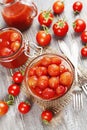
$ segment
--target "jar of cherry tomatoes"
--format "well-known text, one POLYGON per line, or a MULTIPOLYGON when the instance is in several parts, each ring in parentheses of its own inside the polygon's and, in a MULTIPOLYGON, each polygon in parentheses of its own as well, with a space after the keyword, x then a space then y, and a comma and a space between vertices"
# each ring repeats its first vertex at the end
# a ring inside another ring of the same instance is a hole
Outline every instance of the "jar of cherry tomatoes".
POLYGON ((31 25, 34 18, 37 14, 37 8, 35 4, 30 0, 1 0, 0 4, 2 8, 2 12, 1 13, 3 18, 8 26, 17 28, 22 31, 30 27, 30 25, 31 25))
POLYGON ((24 39, 22 34, 18 29, 14 28, 10 28, 12 27, 8 28, 4 28, 0 30, 0 64, 4 66, 4 67, 11 68, 17 68, 23 65, 27 61, 29 57, 34 57, 35 50, 38 51, 38 49, 41 47, 39 47, 32 42, 30 42, 24 39))

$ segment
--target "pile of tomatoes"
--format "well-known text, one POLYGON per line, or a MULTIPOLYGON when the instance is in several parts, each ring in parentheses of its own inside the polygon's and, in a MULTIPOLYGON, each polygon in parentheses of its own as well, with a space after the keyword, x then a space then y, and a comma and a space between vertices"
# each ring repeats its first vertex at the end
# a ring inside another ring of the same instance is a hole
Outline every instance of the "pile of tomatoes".
MULTIPOLYGON (((52 25, 52 29, 54 34, 55 35, 59 38, 66 36, 66 35, 69 30, 69 26, 67 22, 63 19, 58 19, 54 24, 53 21, 55 16, 60 14, 64 11, 65 7, 64 2, 60 1, 62 0, 58 0, 54 2, 52 6, 52 12, 51 10, 47 10, 43 11, 38 14, 38 20, 39 24, 43 27, 43 30, 38 31, 36 35, 36 40, 39 45, 43 47, 44 47, 50 44, 52 37, 52 36, 49 32, 49 31, 48 27, 49 29, 52 25)), ((81 38, 83 43, 84 41, 85 45, 87 41, 87 32, 84 32, 85 28, 86 28, 86 24, 84 20, 82 19, 76 19, 73 23, 72 27, 73 27, 74 32, 77 33, 81 34, 82 32, 81 38)), ((81 12, 83 7, 83 6, 82 2, 78 1, 77 1, 73 3, 72 7, 74 14, 77 14, 81 12)), ((87 46, 84 46, 81 50, 81 54, 83 57, 87 57, 87 46)))

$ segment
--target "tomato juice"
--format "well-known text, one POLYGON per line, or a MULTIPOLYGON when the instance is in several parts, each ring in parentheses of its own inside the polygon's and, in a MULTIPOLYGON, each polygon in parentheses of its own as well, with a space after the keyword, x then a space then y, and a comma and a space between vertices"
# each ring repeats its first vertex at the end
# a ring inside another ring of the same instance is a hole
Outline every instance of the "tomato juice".
POLYGON ((23 38, 21 32, 16 29, 12 28, 4 28, 6 29, 2 29, 0 32, 0 64, 1 64, 6 67, 9 68, 17 68, 25 63, 28 59, 29 58, 25 55, 24 51, 24 47, 23 38))

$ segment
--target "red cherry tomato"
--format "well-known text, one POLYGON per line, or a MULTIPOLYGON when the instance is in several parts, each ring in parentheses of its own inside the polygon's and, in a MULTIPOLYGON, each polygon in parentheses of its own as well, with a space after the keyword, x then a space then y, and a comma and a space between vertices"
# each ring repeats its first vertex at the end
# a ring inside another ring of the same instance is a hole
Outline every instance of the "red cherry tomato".
POLYGON ((8 107, 9 108, 7 103, 3 101, 0 101, 0 116, 1 116, 5 115, 8 111, 8 107))
POLYGON ((86 44, 87 42, 87 31, 83 31, 81 35, 81 39, 84 44, 86 44))
POLYGON ((47 68, 42 66, 41 67, 37 67, 36 72, 37 77, 38 76, 47 75, 47 68))
POLYGON ((11 43, 11 49, 14 53, 15 52, 20 48, 21 44, 19 41, 15 41, 11 43))
POLYGON ((37 67, 34 67, 30 68, 30 69, 28 73, 28 76, 33 76, 37 73, 36 72, 37 67))
POLYGON ((84 31, 86 27, 86 24, 84 20, 80 19, 76 19, 73 23, 73 28, 75 32, 80 33, 84 31))
POLYGON ((31 76, 30 78, 29 76, 28 83, 29 87, 31 88, 35 88, 37 85, 38 78, 35 76, 31 76))
POLYGON ((46 66, 44 67, 49 67, 47 66, 51 64, 51 59, 48 57, 43 57, 41 60, 41 65, 46 66))
POLYGON ((61 74, 65 72, 69 70, 63 65, 61 63, 59 67, 60 71, 60 75, 61 74))
POLYGON ((40 89, 44 89, 48 87, 48 85, 49 81, 47 76, 40 76, 38 79, 37 85, 40 89))
POLYGON ((52 6, 54 13, 59 14, 61 14, 64 10, 64 3, 60 1, 57 1, 53 3, 53 8, 52 6))
POLYGON ((55 35, 59 37, 63 37, 67 34, 69 27, 68 28, 68 23, 66 21, 62 20, 58 20, 57 22, 53 24, 53 30, 55 35))
POLYGON ((48 74, 51 76, 59 76, 59 66, 55 64, 52 64, 48 66, 48 74))
POLYGON ((48 27, 52 24, 53 18, 53 13, 52 15, 51 11, 42 11, 38 16, 38 20, 40 24, 40 25, 44 25, 48 27))
POLYGON ((53 112, 49 110, 44 110, 41 114, 41 119, 44 121, 50 122, 52 120, 53 116, 53 112))
POLYGON ((19 106, 18 104, 18 109, 20 113, 25 114, 29 112, 31 108, 31 105, 29 103, 25 102, 20 102, 19 106))
POLYGON ((12 51, 10 48, 6 47, 5 47, 1 49, 0 54, 2 56, 8 56, 14 53, 12 51))
POLYGON ((62 86, 63 85, 60 85, 56 88, 56 92, 59 96, 64 94, 66 91, 66 87, 62 86))
POLYGON ((49 99, 54 98, 55 95, 55 91, 53 89, 49 88, 45 88, 42 93, 42 97, 45 99, 49 99))
POLYGON ((87 47, 83 47, 81 50, 81 54, 83 57, 87 57, 87 47))
POLYGON ((60 84, 66 86, 70 86, 72 84, 73 78, 71 73, 69 72, 65 72, 61 74, 59 80, 60 84))
POLYGON ((58 87, 59 83, 59 77, 51 77, 49 80, 49 87, 54 89, 58 87))
POLYGON ((75 3, 74 1, 73 8, 75 14, 76 14, 80 12, 81 12, 81 11, 83 7, 83 6, 82 2, 78 1, 76 1, 75 3))
POLYGON ((11 32, 10 38, 11 42, 19 41, 20 42, 21 41, 21 37, 19 33, 15 32, 13 32, 12 34, 11 32))
POLYGON ((50 34, 45 31, 39 31, 36 35, 36 39, 39 45, 42 46, 48 46, 46 45, 50 44, 51 40, 51 34, 50 34))
POLYGON ((21 72, 18 71, 14 73, 12 77, 14 82, 17 83, 21 83, 23 80, 23 76, 21 72))
POLYGON ((9 86, 8 89, 8 93, 14 96, 18 96, 20 92, 20 86, 17 85, 17 84, 13 84, 9 86))

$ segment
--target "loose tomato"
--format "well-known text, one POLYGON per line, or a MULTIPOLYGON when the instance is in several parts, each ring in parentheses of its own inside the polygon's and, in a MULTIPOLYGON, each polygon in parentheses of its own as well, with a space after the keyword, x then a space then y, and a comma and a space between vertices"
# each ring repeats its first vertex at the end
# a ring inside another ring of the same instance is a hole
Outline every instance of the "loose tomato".
POLYGON ((21 83, 23 80, 23 76, 21 72, 18 71, 14 73, 12 77, 13 81, 16 83, 21 83))
POLYGON ((83 7, 83 6, 82 2, 78 1, 77 1, 73 3, 73 9, 75 14, 78 14, 80 11, 81 13, 81 11, 83 7))
POLYGON ((47 67, 49 67, 47 66, 51 64, 51 58, 47 57, 43 57, 41 60, 41 65, 47 67))
POLYGON ((59 76, 59 66, 55 64, 52 64, 48 66, 48 74, 51 76, 59 76))
POLYGON ((29 112, 31 108, 31 105, 29 103, 25 102, 20 102, 19 106, 18 104, 18 109, 20 113, 25 114, 29 112))
POLYGON ((38 16, 38 20, 40 24, 40 25, 44 25, 48 27, 49 26, 52 24, 53 18, 53 13, 52 15, 51 11, 42 11, 38 16))
POLYGON ((50 110, 44 110, 41 114, 41 118, 43 121, 50 122, 52 120, 53 116, 53 112, 50 110))
POLYGON ((83 31, 81 35, 81 39, 83 43, 84 42, 85 45, 87 42, 87 31, 83 31))
POLYGON ((61 14, 64 10, 64 3, 60 1, 57 1, 53 3, 53 8, 52 6, 54 13, 59 14, 61 14))
POLYGON ((40 76, 38 79, 37 85, 40 89, 44 89, 48 87, 49 80, 47 76, 40 76))
POLYGON ((50 44, 51 40, 51 34, 47 33, 48 32, 41 30, 43 31, 39 31, 36 35, 36 39, 39 45, 42 46, 48 46, 46 45, 50 44))
POLYGON ((31 88, 35 88, 37 85, 38 78, 35 76, 31 76, 30 78, 29 76, 28 83, 29 87, 31 88))
POLYGON ((2 101, 0 101, 0 116, 1 116, 5 115, 8 111, 8 104, 6 102, 2 101))
POLYGON ((58 20, 57 22, 53 24, 53 30, 55 35, 59 37, 63 37, 67 34, 69 27, 67 22, 63 20, 58 20))
POLYGON ((71 73, 69 72, 65 72, 61 74, 59 80, 60 84, 66 86, 70 86, 72 83, 73 78, 71 73))
POLYGON ((83 57, 87 57, 87 47, 86 46, 81 49, 81 54, 83 57))
POLYGON ((36 72, 37 77, 38 76, 47 75, 47 68, 43 66, 39 66, 41 67, 37 67, 36 72))
POLYGON ((80 19, 76 19, 73 23, 73 28, 75 32, 80 33, 84 31, 86 27, 86 24, 84 20, 80 19))
POLYGON ((49 87, 54 89, 58 87, 59 83, 59 77, 51 77, 49 80, 49 87))
POLYGON ((15 52, 20 48, 21 44, 19 41, 15 41, 11 43, 11 49, 14 53, 15 52))
POLYGON ((8 89, 8 93, 14 96, 18 96, 20 92, 20 86, 17 85, 17 84, 13 84, 9 86, 8 89))
POLYGON ((45 99, 49 99, 54 98, 55 95, 55 91, 53 89, 49 88, 45 88, 42 93, 42 97, 45 99))
POLYGON ((66 87, 62 86, 64 85, 60 85, 56 88, 56 92, 59 96, 64 94, 66 91, 66 87))

